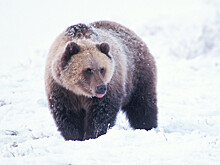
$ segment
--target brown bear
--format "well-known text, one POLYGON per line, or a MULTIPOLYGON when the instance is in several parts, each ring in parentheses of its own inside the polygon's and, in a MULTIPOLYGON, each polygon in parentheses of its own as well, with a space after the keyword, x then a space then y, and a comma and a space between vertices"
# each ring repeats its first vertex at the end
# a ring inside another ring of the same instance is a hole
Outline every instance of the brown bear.
POLYGON ((98 21, 87 25, 83 24, 79 24, 68 27, 65 31, 58 36, 50 49, 46 64, 45 77, 46 93, 48 98, 49 106, 59 131, 66 140, 84 140, 98 137, 106 133, 108 129, 114 126, 117 114, 120 109, 125 112, 129 121, 131 127, 135 129, 143 129, 148 130, 157 127, 157 105, 156 82, 156 67, 155 62, 146 45, 134 32, 119 24, 107 21, 98 21))

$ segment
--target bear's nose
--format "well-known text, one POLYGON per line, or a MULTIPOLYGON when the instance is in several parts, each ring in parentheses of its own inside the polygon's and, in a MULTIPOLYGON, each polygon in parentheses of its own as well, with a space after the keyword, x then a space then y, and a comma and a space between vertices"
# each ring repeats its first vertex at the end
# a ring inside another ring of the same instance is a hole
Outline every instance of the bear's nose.
POLYGON ((105 85, 99 85, 101 86, 97 86, 97 94, 104 94, 106 92, 107 88, 107 86, 105 85))

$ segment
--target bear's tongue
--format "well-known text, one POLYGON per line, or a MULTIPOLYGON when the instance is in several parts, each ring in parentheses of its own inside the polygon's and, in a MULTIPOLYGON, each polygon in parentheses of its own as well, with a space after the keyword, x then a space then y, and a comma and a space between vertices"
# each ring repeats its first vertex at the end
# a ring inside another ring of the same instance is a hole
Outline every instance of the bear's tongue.
POLYGON ((102 98, 105 94, 97 94, 95 95, 99 98, 102 98))

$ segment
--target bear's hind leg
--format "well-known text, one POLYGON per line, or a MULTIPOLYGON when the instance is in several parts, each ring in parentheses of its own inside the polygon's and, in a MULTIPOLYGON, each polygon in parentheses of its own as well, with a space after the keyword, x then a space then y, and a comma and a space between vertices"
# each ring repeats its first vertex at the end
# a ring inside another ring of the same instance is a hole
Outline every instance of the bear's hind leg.
POLYGON ((122 110, 126 112, 128 118, 131 126, 132 127, 136 129, 142 129, 149 130, 157 127, 157 102, 156 93, 153 85, 152 85, 148 83, 146 84, 141 84, 137 85, 137 88, 133 93, 128 104, 123 107, 122 106, 122 110))

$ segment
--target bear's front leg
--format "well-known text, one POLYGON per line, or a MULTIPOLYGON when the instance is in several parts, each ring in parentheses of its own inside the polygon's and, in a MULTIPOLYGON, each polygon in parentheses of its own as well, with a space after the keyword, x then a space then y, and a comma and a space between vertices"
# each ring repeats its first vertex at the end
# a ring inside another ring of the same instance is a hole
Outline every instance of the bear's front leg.
POLYGON ((51 96, 49 99, 50 108, 53 115, 54 119, 59 131, 61 132, 61 134, 65 139, 66 140, 83 140, 83 134, 84 136, 83 127, 83 122, 85 114, 85 112, 83 111, 77 112, 73 107, 71 104, 71 102, 68 98, 61 94, 55 96, 51 96))
POLYGON ((96 138, 104 134, 106 134, 108 129, 114 126, 117 114, 119 110, 120 106, 120 97, 119 99, 105 95, 103 98, 93 98, 93 105, 90 110, 88 116, 88 123, 85 136, 84 138, 87 139, 96 138))

